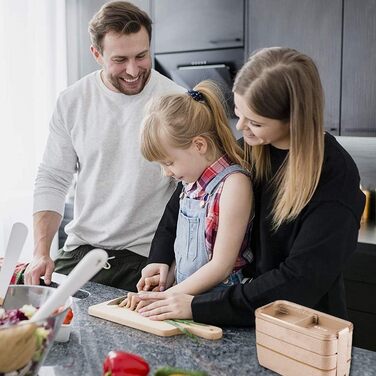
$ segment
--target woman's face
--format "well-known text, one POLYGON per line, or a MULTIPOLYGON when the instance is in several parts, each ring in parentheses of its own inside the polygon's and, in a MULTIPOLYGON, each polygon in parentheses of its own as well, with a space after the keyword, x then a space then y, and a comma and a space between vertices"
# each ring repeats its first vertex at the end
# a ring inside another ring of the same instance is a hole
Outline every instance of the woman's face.
POLYGON ((242 131, 244 140, 250 146, 270 144, 279 149, 290 149, 290 128, 289 123, 278 120, 260 116, 253 112, 248 106, 245 100, 241 95, 234 93, 235 113, 238 118, 238 121, 235 127, 240 131, 242 131))

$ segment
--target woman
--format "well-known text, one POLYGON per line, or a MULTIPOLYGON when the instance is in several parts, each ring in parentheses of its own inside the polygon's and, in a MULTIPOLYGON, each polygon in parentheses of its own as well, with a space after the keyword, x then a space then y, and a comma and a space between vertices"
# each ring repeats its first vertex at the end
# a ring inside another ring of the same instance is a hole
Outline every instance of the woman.
MULTIPOLYGON (((343 274, 349 256, 355 251, 361 214, 364 207, 364 197, 359 187, 359 175, 353 160, 330 134, 324 133, 323 120, 323 92, 317 68, 309 57, 292 49, 275 47, 263 49, 253 54, 237 75, 233 88, 236 114, 239 118, 237 128, 243 132, 245 158, 251 163, 254 184, 255 204, 255 216, 251 238, 254 260, 250 272, 251 280, 246 283, 231 287, 221 293, 209 293, 194 297, 182 294, 171 294, 167 291, 141 294, 141 299, 151 303, 139 310, 142 314, 153 319, 161 320, 171 318, 192 318, 196 321, 220 325, 252 325, 254 321, 254 309, 278 299, 286 299, 346 319, 346 307, 343 274)), ((155 279, 164 282, 166 272, 171 261, 178 204, 177 191, 168 204, 153 242, 149 262, 138 285, 139 289, 145 289, 155 279)))

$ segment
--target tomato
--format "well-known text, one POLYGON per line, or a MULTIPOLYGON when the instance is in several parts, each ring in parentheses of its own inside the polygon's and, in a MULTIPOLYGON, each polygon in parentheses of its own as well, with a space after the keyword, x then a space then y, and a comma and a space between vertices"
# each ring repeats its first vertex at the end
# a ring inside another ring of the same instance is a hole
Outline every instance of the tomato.
POLYGON ((104 361, 103 366, 103 376, 147 376, 150 369, 148 363, 141 357, 137 355, 120 351, 110 351, 104 361))
POLYGON ((65 325, 69 325, 71 322, 73 318, 73 312, 71 308, 70 307, 64 319, 63 324, 65 325))

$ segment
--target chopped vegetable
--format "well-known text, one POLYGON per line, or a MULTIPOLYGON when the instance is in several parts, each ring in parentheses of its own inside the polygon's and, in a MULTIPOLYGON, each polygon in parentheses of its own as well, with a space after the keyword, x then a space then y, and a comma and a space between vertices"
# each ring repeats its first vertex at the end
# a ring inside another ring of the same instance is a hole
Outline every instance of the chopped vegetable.
POLYGON ((35 332, 36 344, 36 348, 35 352, 33 356, 33 361, 38 362, 41 358, 43 354, 44 349, 44 345, 47 340, 50 330, 43 327, 38 327, 35 332))
POLYGON ((68 325, 70 324, 72 320, 74 315, 73 316, 73 312, 71 308, 70 307, 64 319, 63 323, 64 325, 68 325))
POLYGON ((2 314, 2 316, 0 319, 0 326, 3 325, 14 325, 20 322, 21 321, 28 320, 28 318, 21 309, 11 309, 2 314))
POLYGON ((25 305, 19 309, 11 309, 7 310, 1 309, 0 314, 0 328, 10 329, 2 331, 2 335, 0 343, 0 375, 30 375, 34 374, 50 341, 51 325, 48 321, 37 324, 27 322, 34 314, 38 309, 31 305, 25 305), (21 321, 22 325, 18 325, 21 321))
POLYGON ((16 324, 21 321, 27 320, 31 318, 37 310, 38 309, 31 305, 24 305, 19 309, 11 309, 7 311, 1 308, 0 311, 0 326, 3 325, 12 325, 16 324))
POLYGON ((30 305, 25 305, 19 310, 22 311, 25 315, 29 320, 33 315, 34 315, 37 310, 37 308, 32 305, 28 304, 30 305))
POLYGON ((110 351, 104 361, 103 366, 103 376, 147 376, 149 372, 150 368, 147 362, 141 357, 137 355, 130 353, 119 351, 110 351))

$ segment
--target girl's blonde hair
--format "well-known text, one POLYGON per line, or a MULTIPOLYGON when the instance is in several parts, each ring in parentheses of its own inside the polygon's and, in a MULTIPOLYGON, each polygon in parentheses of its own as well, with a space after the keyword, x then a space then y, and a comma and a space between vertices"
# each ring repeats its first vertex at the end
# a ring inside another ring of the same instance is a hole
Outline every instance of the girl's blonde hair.
MULTIPOLYGON (((274 228, 277 229, 283 222, 292 220, 296 218, 313 196, 320 178, 324 156, 324 138, 323 119, 324 97, 322 86, 317 68, 311 58, 291 48, 272 47, 260 50, 253 54, 238 73, 235 80, 233 91, 242 96, 252 111, 261 116, 286 122, 286 126, 290 126, 290 144, 288 156, 272 181, 277 187, 272 211, 274 228)), ((255 181, 271 178, 270 145, 250 146, 244 143, 245 158, 251 163, 255 181)))
POLYGON ((220 89, 214 82, 207 80, 201 82, 193 88, 202 95, 202 100, 198 101, 187 93, 176 94, 163 96, 153 100, 150 104, 143 122, 143 126, 141 134, 141 153, 148 161, 162 161, 168 157, 163 146, 166 142, 172 147, 183 149, 189 148, 194 137, 199 136, 203 137, 208 143, 208 153, 213 156, 226 154, 233 163, 244 165, 243 151, 238 145, 229 125, 222 95, 220 89))

